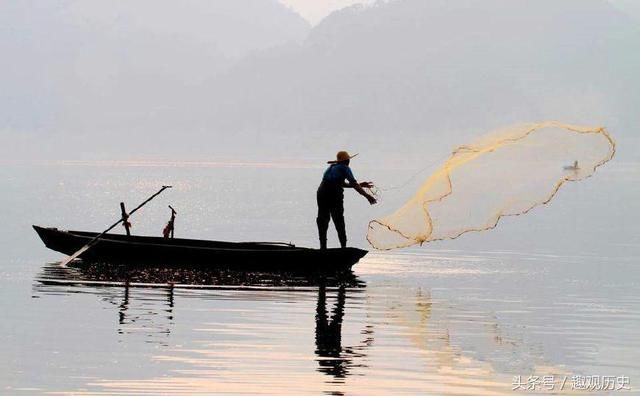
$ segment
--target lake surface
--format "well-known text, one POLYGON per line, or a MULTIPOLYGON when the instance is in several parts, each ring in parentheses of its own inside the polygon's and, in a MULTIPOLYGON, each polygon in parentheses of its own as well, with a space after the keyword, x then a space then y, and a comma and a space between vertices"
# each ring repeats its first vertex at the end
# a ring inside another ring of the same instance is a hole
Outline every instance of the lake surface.
MULTIPOLYGON (((274 240, 315 247, 315 189, 323 169, 305 166, 150 163, 7 163, 0 169, 3 253, 0 259, 0 301, 5 317, 0 323, 0 394, 209 394, 213 393, 278 394, 420 394, 443 395, 570 393, 626 394, 640 391, 640 167, 635 163, 613 162, 584 182, 567 184, 551 204, 520 218, 505 219, 496 230, 413 249, 371 253, 354 267, 353 275, 336 279, 306 279, 259 274, 244 275, 210 272, 158 271, 137 274, 133 279, 84 269, 59 267, 60 254, 45 249, 30 224, 99 231, 117 219, 121 199, 131 209, 165 183, 175 186, 133 216, 133 233, 159 235, 169 216, 168 203, 177 209, 176 236, 220 240, 274 240)), ((374 216, 394 210, 413 190, 411 185, 401 190, 382 192, 379 205, 372 207, 355 194, 348 194, 345 205, 350 244, 365 248, 366 223, 374 216)), ((398 170, 359 169, 354 163, 355 175, 388 186, 412 174, 398 170)), ((330 228, 330 245, 338 245, 334 231, 330 228)))

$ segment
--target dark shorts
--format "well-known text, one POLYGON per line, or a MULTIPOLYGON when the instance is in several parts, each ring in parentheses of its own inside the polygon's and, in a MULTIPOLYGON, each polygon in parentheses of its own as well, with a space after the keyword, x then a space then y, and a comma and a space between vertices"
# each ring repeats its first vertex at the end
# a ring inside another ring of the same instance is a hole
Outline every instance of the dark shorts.
POLYGON ((322 183, 317 191, 317 200, 319 212, 322 211, 332 212, 334 210, 339 209, 343 209, 344 191, 341 186, 334 186, 326 183, 322 183))

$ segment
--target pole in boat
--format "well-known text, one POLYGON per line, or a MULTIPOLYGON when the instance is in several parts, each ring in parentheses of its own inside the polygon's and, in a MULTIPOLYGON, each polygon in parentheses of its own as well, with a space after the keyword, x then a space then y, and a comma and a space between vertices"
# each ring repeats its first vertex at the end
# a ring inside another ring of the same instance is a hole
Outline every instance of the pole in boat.
POLYGON ((124 202, 121 202, 120 204, 122 220, 122 223, 126 231, 126 235, 129 236, 131 235, 130 232, 131 223, 128 221, 129 215, 130 214, 127 214, 124 202))
POLYGON ((166 238, 174 238, 174 234, 175 218, 177 213, 171 205, 167 206, 170 208, 171 212, 171 217, 169 221, 166 225, 163 230, 163 237, 166 238))
MULTIPOLYGON (((85 245, 64 261, 61 265, 65 266, 88 250, 98 242, 100 238, 117 226, 126 219, 122 217, 108 228, 98 235, 92 239, 85 245)), ((173 187, 171 186, 162 186, 161 189, 139 205, 130 212, 127 217, 131 216, 134 213, 156 197, 160 194, 166 189, 173 187)))

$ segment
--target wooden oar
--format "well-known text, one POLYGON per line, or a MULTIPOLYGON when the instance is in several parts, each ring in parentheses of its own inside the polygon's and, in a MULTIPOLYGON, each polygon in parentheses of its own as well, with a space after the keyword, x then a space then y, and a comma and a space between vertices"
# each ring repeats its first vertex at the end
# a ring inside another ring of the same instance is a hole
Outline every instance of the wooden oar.
MULTIPOLYGON (((97 243, 99 239, 118 225, 126 218, 123 217, 108 228, 98 235, 92 239, 85 245, 64 261, 61 265, 64 266, 68 265, 70 262, 77 258, 88 250, 97 243)), ((171 186, 162 186, 161 189, 139 205, 130 212, 129 215, 130 216, 160 194, 166 189, 173 187, 171 186)))

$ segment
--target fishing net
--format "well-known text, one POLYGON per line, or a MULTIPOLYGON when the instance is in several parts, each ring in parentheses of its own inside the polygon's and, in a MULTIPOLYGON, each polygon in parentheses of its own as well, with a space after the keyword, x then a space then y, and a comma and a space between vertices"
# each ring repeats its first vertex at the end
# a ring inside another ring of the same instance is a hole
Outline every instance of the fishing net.
POLYGON ((550 202, 565 182, 581 180, 593 175, 597 168, 612 159, 615 153, 615 143, 604 128, 588 128, 552 122, 521 125, 494 132, 471 144, 457 147, 446 162, 428 178, 415 195, 403 206, 390 215, 370 221, 367 238, 370 244, 377 249, 390 250, 445 239, 454 239, 468 232, 493 229, 502 217, 526 214, 533 208, 550 202))

